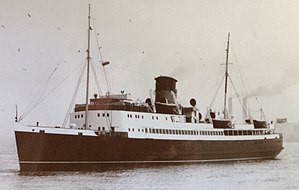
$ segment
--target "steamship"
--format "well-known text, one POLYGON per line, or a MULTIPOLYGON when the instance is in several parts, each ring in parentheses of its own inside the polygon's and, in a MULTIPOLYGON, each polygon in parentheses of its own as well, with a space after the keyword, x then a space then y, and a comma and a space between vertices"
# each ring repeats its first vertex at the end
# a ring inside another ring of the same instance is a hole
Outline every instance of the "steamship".
MULTIPOLYGON (((93 98, 89 98, 88 89, 87 90, 85 104, 76 104, 69 116, 69 124, 65 126, 42 126, 38 124, 32 125, 23 125, 16 117, 15 133, 19 164, 21 172, 51 171, 97 171, 108 166, 117 166, 164 163, 193 163, 248 160, 265 159, 275 159, 283 148, 281 134, 275 132, 275 124, 264 120, 254 120, 250 118, 243 124, 234 123, 225 109, 223 117, 218 118, 212 110, 204 118, 196 107, 196 101, 192 98, 190 102, 191 106, 184 107, 178 103, 177 98, 176 79, 168 76, 160 76, 155 79, 155 100, 149 98, 144 102, 134 102, 128 93, 99 95, 95 94, 93 98)), ((87 72, 88 74, 90 56, 89 51, 90 45, 88 45, 87 58, 87 72)), ((228 65, 229 39, 228 42, 226 68, 228 65)), ((91 27, 87 30, 90 34, 91 27)), ((89 76, 87 74, 87 85, 89 76)))

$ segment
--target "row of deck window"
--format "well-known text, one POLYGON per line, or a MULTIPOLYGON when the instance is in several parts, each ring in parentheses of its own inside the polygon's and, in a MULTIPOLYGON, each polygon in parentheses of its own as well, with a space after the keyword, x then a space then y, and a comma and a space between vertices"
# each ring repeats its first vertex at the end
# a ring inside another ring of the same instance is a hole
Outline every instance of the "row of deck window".
MULTIPOLYGON (((166 129, 160 129, 146 128, 144 129, 137 129, 138 132, 152 133, 155 134, 168 134, 185 135, 223 135, 223 132, 221 131, 202 131, 188 130, 184 130, 166 129)), ((133 128, 128 128, 129 133, 130 131, 134 132, 136 130, 133 128)))
POLYGON ((273 132, 269 130, 227 130, 229 131, 224 131, 224 134, 228 136, 232 136, 247 135, 261 135, 272 134, 273 132))
MULTIPOLYGON (((260 130, 256 131, 252 130, 238 130, 218 131, 206 131, 188 130, 184 130, 164 129, 160 129, 146 128, 144 129, 137 129, 138 132, 142 132, 156 134, 166 134, 185 135, 204 135, 221 136, 225 135, 226 136, 233 136, 252 135, 262 135, 274 133, 269 130, 260 130)), ((136 130, 133 128, 128 128, 129 133, 130 131, 134 132, 136 130)))
MULTIPOLYGON (((108 113, 102 113, 102 117, 109 117, 111 115, 108 113)), ((97 117, 101 117, 101 114, 99 113, 98 112, 97 117)))
MULTIPOLYGON (((139 118, 144 119, 144 116, 143 115, 139 116, 141 115, 134 115, 134 117, 137 119, 141 119, 139 118)), ((133 118, 133 116, 132 114, 127 114, 128 119, 129 118, 133 118)))
POLYGON ((75 114, 75 119, 79 118, 77 119, 82 118, 83 118, 83 114, 77 114, 76 116, 75 114))
MULTIPOLYGON (((144 116, 142 115, 137 115, 127 114, 127 118, 132 118, 141 119, 139 118, 144 119, 144 116)), ((157 116, 152 116, 152 120, 159 120, 159 117, 157 116)), ((165 116, 165 120, 168 120, 167 116, 166 118, 165 116)))
MULTIPOLYGON (((83 118, 85 116, 82 114, 77 114, 76 116, 75 114, 75 119, 83 118)), ((108 117, 111 115, 108 113, 102 113, 102 117, 108 117)), ((97 117, 101 117, 101 114, 99 113, 97 113, 97 117)))

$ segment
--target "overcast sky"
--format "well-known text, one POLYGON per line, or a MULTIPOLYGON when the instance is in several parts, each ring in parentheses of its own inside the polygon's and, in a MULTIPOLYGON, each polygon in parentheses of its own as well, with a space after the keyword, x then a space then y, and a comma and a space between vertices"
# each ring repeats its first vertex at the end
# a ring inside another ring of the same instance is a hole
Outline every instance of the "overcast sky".
MULTIPOLYGON (((231 77, 236 87, 242 86, 237 74, 242 72, 242 78, 248 94, 253 98, 257 97, 268 118, 287 117, 289 121, 298 122, 299 108, 299 34, 299 1, 293 0, 225 0, 201 0, 162 0, 100 0, 96 1, 46 0, 0 0, 0 78, 1 137, 7 131, 11 134, 16 103, 18 104, 20 116, 44 87, 48 78, 53 71, 57 67, 47 86, 45 94, 50 91, 68 75, 73 74, 66 80, 24 119, 24 123, 29 124, 39 121, 43 124, 52 124, 61 125, 66 113, 81 70, 77 68, 83 63, 86 56, 87 40, 87 24, 88 4, 91 3, 94 28, 93 33, 98 33, 104 60, 111 63, 107 68, 107 74, 110 80, 112 91, 116 93, 124 90, 132 94, 133 99, 145 100, 149 95, 149 90, 154 88, 154 78, 160 75, 172 76, 177 79, 178 97, 183 105, 188 106, 189 99, 193 97, 197 99, 199 109, 204 112, 210 103, 225 69, 221 64, 225 62, 225 55, 227 32, 231 33, 231 44, 229 62, 233 63, 230 67, 231 77)), ((92 51, 92 59, 98 70, 102 90, 106 91, 105 79, 98 62, 100 53, 92 51)), ((84 84, 76 100, 77 103, 84 103, 84 84)), ((258 104, 253 99, 251 107, 253 113, 258 104)), ((92 48, 98 47, 93 36, 92 48)), ((96 87, 91 87, 90 94, 96 93, 96 87)), ((219 101, 224 100, 220 95, 219 101)))

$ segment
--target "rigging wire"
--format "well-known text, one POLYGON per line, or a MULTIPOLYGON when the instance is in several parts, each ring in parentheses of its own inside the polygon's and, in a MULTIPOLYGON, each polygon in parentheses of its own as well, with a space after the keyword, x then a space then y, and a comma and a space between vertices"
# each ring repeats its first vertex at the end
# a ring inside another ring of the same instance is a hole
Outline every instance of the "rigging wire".
POLYGON ((245 105, 242 103, 241 98, 237 91, 235 86, 229 74, 228 77, 230 81, 235 92, 241 106, 244 114, 245 113, 247 112, 245 105))
POLYGON ((107 77, 106 70, 105 71, 105 66, 103 66, 104 74, 107 86, 108 90, 108 95, 111 91, 111 89, 109 81, 107 77))
POLYGON ((259 106, 260 106, 261 118, 261 119, 265 118, 263 119, 266 120, 266 116, 262 108, 262 106, 257 97, 255 97, 256 100, 259 106))
POLYGON ((63 128, 65 128, 67 122, 70 116, 70 113, 74 104, 75 100, 77 96, 78 92, 82 79, 84 75, 85 67, 87 66, 87 62, 85 62, 84 67, 82 70, 82 71, 79 78, 74 92, 69 106, 68 110, 63 122, 62 127, 63 128))
POLYGON ((101 96, 102 93, 102 90, 101 90, 99 81, 98 76, 97 76, 95 67, 92 61, 91 62, 91 68, 93 69, 91 69, 93 73, 94 77, 94 78, 98 92, 101 96))
POLYGON ((61 63, 59 63, 50 74, 43 86, 38 93, 36 98, 27 106, 23 114, 21 115, 19 120, 21 120, 33 109, 37 106, 43 97, 44 94, 49 84, 49 82, 61 63))
POLYGON ((237 68, 236 66, 238 72, 237 72, 239 77, 237 78, 240 78, 241 83, 243 92, 246 98, 247 95, 247 92, 245 87, 245 83, 243 79, 243 75, 244 77, 242 70, 240 69, 240 65, 234 50, 234 48, 232 45, 232 49, 231 47, 235 60, 236 64, 237 68))
MULTIPOLYGON (((96 41, 99 53, 100 58, 100 62, 102 66, 105 79, 107 87, 108 92, 111 92, 111 86, 106 73, 105 65, 103 65, 104 62, 103 55, 101 50, 102 46, 101 48, 98 36, 99 33, 97 33, 95 21, 94 20, 96 19, 92 19, 93 24, 94 28, 93 30, 94 30, 96 41)), ((92 18, 94 18, 92 10, 91 12, 92 18)))
MULTIPOLYGON (((218 86, 216 85, 220 85, 218 84, 220 83, 224 80, 219 77, 222 75, 220 75, 221 67, 222 66, 217 67, 219 68, 218 71, 217 77, 216 81, 220 81, 218 80, 221 79, 221 81, 219 83, 217 82, 212 86, 211 87, 207 92, 205 95, 205 97, 209 95, 212 91, 214 89, 218 86)), ((208 83, 207 81, 206 83, 208 83)))
POLYGON ((41 103, 51 94, 67 79, 78 69, 81 64, 78 66, 73 70, 54 87, 54 88, 38 101, 38 103, 36 103, 34 107, 33 107, 21 116, 18 120, 19 121, 21 121, 23 119, 41 103))
MULTIPOLYGON (((103 57, 100 44, 97 31, 96 28, 95 19, 92 19, 93 24, 94 28, 93 30, 94 30, 96 41, 99 53, 100 62, 102 66, 105 79, 107 86, 108 93, 109 92, 111 92, 111 89, 109 81, 107 76, 106 73, 103 57)), ((102 94, 98 77, 96 73, 96 68, 92 61, 91 65, 94 76, 95 81, 99 94, 102 94)), ((105 118, 108 126, 111 126, 111 120, 106 117, 105 118)), ((91 14, 92 18, 96 18, 93 15, 92 8, 91 10, 91 14)), ((107 112, 109 111, 104 111, 105 114, 109 113, 107 112)), ((96 55, 98 55, 97 53, 96 55)))
POLYGON ((223 75, 223 77, 217 88, 216 92, 213 98, 209 107, 210 108, 211 108, 215 101, 217 95, 219 91, 221 86, 222 86, 222 82, 224 81, 225 77, 225 75, 223 75))
MULTIPOLYGON (((247 99, 247 97, 254 96, 252 95, 254 94, 252 89, 248 88, 245 88, 246 83, 245 82, 247 81, 244 81, 242 76, 245 76, 242 71, 238 60, 234 50, 234 47, 232 46, 233 53, 237 64, 237 68, 240 80, 241 80, 241 83, 243 90, 244 95, 247 99), (247 95, 249 94, 248 91, 249 89, 250 93, 251 94, 253 94, 251 95, 247 95)), ((249 118, 252 118, 251 112, 250 105, 248 101, 246 101, 246 104, 248 108, 247 110, 248 112, 249 118)))
MULTIPOLYGON (((100 57, 100 61, 103 62, 103 56, 101 50, 102 47, 100 45, 98 37, 97 37, 99 33, 97 33, 96 26, 94 20, 96 19, 92 19, 93 24, 94 28, 94 30, 93 28, 96 38, 96 40, 99 52, 100 57)), ((92 9, 91 12, 92 18, 95 18, 93 15, 92 9)))

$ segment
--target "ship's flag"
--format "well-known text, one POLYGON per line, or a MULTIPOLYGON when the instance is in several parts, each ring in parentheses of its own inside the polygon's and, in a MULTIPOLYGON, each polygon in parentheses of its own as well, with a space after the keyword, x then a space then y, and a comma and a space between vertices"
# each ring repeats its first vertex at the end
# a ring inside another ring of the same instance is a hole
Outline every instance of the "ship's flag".
POLYGON ((105 66, 109 64, 108 60, 107 62, 103 62, 102 65, 103 66, 105 66))

